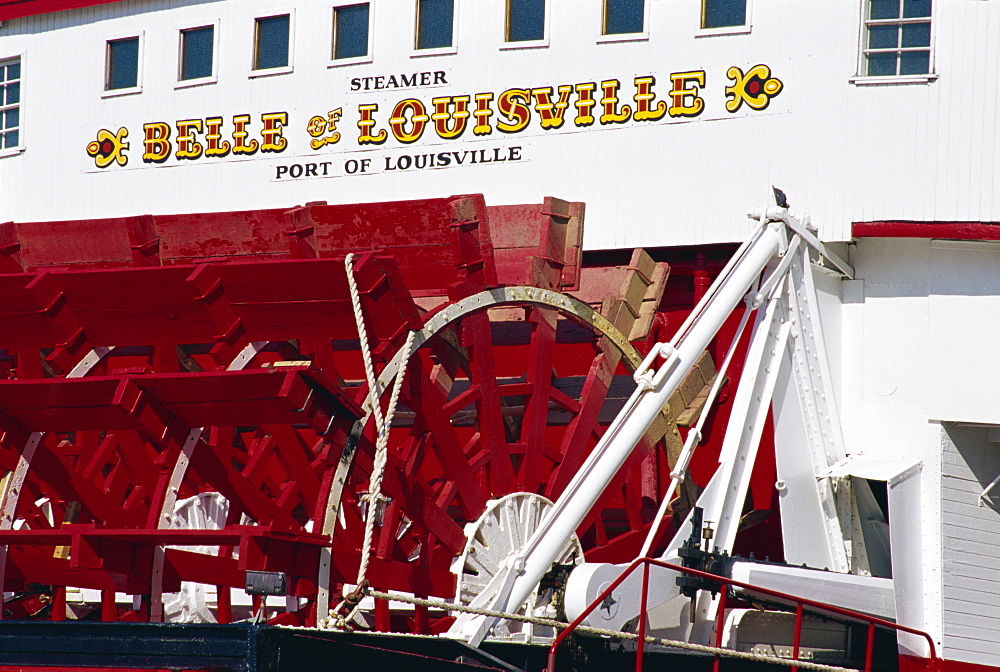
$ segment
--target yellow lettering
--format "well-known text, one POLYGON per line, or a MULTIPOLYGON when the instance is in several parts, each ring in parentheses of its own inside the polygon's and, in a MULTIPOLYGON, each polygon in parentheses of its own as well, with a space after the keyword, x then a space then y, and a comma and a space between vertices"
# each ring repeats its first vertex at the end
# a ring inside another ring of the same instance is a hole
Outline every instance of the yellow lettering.
POLYGON ((251 155, 257 152, 259 145, 256 139, 251 139, 248 144, 247 139, 249 134, 246 130, 246 126, 250 121, 250 115, 237 115, 233 117, 234 131, 232 135, 234 143, 232 151, 233 155, 251 155))
POLYGON ((705 71, 690 71, 674 73, 670 75, 673 84, 670 94, 673 103, 669 109, 670 117, 693 117, 701 113, 704 107, 704 100, 699 96, 700 88, 705 87, 705 71), (694 83, 696 87, 689 87, 689 83, 694 83))
POLYGON ((576 126, 586 127, 593 124, 595 120, 592 111, 596 104, 594 97, 594 92, 597 86, 592 82, 580 83, 575 86, 575 90, 577 94, 577 100, 574 104, 577 110, 577 115, 574 121, 576 126))
POLYGON ((179 159, 197 159, 203 154, 203 146, 196 141, 195 132, 202 132, 202 120, 198 119, 190 119, 176 122, 177 133, 176 140, 177 148, 175 157, 179 159))
POLYGON ((476 124, 473 130, 474 134, 479 136, 492 134, 492 128, 489 122, 489 117, 493 115, 491 104, 493 97, 493 93, 488 92, 475 94, 476 108, 473 113, 476 120, 476 124))
POLYGON ((519 132, 527 126, 530 120, 530 110, 527 105, 530 100, 530 91, 523 89, 509 89, 500 94, 498 101, 498 107, 500 114, 507 118, 511 122, 498 121, 497 129, 506 133, 514 133, 519 132))
POLYGON ((372 116, 378 109, 378 104, 363 104, 358 107, 359 115, 359 119, 357 123, 359 130, 358 144, 362 145, 367 144, 383 144, 386 140, 388 136, 386 129, 381 129, 376 133, 372 133, 376 123, 372 116))
POLYGON ((270 153, 281 153, 287 146, 287 140, 282 137, 283 127, 287 125, 288 117, 286 112, 268 113, 261 115, 263 126, 261 133, 262 142, 260 146, 261 152, 270 153))
POLYGON ((327 118, 319 116, 315 116, 311 118, 307 126, 307 133, 315 139, 310 141, 310 147, 313 149, 319 149, 328 144, 336 144, 341 138, 341 134, 335 130, 342 115, 342 108, 337 108, 328 112, 327 118), (321 137, 326 133, 330 133, 326 138, 321 137))
POLYGON ((436 97, 432 101, 435 111, 431 116, 437 135, 444 139, 452 139, 460 137, 466 128, 467 120, 470 116, 468 105, 470 101, 470 96, 436 97), (449 112, 450 106, 454 106, 454 112, 449 112), (449 120, 453 120, 453 124, 449 127, 449 120))
POLYGON ((397 103, 390 118, 389 123, 395 138, 402 143, 409 144, 420 139, 429 118, 422 102, 417 99, 405 99, 397 103), (411 125, 410 130, 405 130, 408 120, 411 125), (406 115, 409 110, 410 115, 409 120, 406 115))
POLYGON ((169 125, 163 122, 151 122, 144 124, 144 148, 143 161, 149 163, 162 163, 169 157, 172 145, 169 141, 171 130, 169 125))
POLYGON ((606 80, 601 83, 603 94, 601 102, 604 111, 600 118, 601 125, 616 123, 625 123, 631 116, 631 108, 627 105, 623 105, 619 111, 618 106, 619 99, 617 93, 620 86, 619 80, 606 80))
POLYGON ((205 123, 206 132, 204 138, 206 143, 205 154, 206 157, 223 157, 228 155, 231 150, 230 142, 221 140, 221 128, 223 120, 220 116, 212 118, 206 118, 205 123))
POLYGON ((535 110, 539 113, 541 128, 546 129, 555 129, 561 127, 564 122, 564 114, 568 104, 569 96, 574 89, 571 85, 558 86, 559 100, 553 104, 551 100, 552 87, 548 87, 532 89, 531 93, 535 99, 535 110))
POLYGON ((654 107, 650 106, 655 99, 655 93, 652 92, 652 88, 655 84, 655 77, 651 76, 644 77, 635 77, 635 82, 636 92, 633 98, 636 104, 636 108, 633 118, 637 121, 655 121, 660 119, 667 113, 667 105, 665 101, 658 101, 654 107))

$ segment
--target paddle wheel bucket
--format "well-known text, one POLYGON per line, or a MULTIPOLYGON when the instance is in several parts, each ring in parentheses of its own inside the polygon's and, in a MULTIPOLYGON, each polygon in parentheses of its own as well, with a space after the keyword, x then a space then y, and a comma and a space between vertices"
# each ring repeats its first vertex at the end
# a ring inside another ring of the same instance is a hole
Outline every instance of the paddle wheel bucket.
MULTIPOLYGON (((669 265, 638 249, 630 258, 582 263, 583 205, 548 197, 542 204, 488 207, 479 195, 390 203, 335 205, 313 203, 290 209, 0 225, 0 570, 4 619, 233 623, 254 616, 272 623, 319 625, 356 580, 363 549, 366 502, 377 441, 344 258, 351 252, 364 334, 383 382, 404 371, 399 406, 389 429, 389 453, 381 489, 388 503, 379 511, 366 578, 377 589, 468 602, 452 565, 467 547, 466 530, 498 499, 518 491, 555 499, 632 390, 631 372, 658 334, 694 303, 689 278, 712 268, 703 258, 677 260, 685 275, 674 295, 667 294, 669 265), (247 572, 270 572, 281 579, 283 596, 247 593, 247 572), (408 358, 399 351, 411 331, 417 346, 408 358)), ((708 354, 639 446, 578 533, 584 555, 601 561, 630 559, 641 545, 681 443, 681 431, 715 372, 708 354)), ((359 617, 367 628, 432 633, 447 629, 451 616, 422 607, 392 610, 381 602, 359 617)), ((754 508, 769 509, 772 474, 762 473, 754 508)))

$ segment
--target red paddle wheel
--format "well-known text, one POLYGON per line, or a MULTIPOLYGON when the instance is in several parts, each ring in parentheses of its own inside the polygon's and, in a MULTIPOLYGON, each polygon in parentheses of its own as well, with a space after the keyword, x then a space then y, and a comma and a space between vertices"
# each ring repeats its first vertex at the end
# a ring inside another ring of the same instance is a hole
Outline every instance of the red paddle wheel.
MULTIPOLYGON (((468 546, 468 531, 499 498, 520 492, 555 500, 630 392, 642 345, 655 327, 668 267, 637 250, 628 264, 581 268, 583 205, 548 198, 542 205, 487 208, 479 195, 420 201, 107 220, 0 225, 0 378, 0 462, 3 495, 0 524, 0 581, 5 597, 3 618, 216 621, 244 618, 261 604, 242 593, 247 571, 279 572, 287 578, 284 601, 266 611, 273 622, 316 624, 358 577, 376 438, 343 258, 352 252, 365 328, 382 386, 404 374, 400 400, 391 425, 371 557, 365 576, 374 588, 428 597, 459 600, 453 564, 468 546), (400 351, 408 332, 415 332, 413 352, 400 351)), ((709 358, 640 446, 578 532, 584 553, 597 560, 629 560, 639 548, 669 476, 668 456, 680 446, 674 415, 690 412, 714 371, 709 358)), ((366 618, 376 629, 430 632, 445 629, 450 619, 422 607, 393 611, 381 601, 366 618)))

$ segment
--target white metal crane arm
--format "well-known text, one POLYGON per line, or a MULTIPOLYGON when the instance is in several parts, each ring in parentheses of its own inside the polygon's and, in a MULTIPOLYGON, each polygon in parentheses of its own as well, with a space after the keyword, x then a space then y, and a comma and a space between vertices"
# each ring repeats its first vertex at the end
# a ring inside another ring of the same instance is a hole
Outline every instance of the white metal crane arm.
MULTIPOLYGON (((783 525, 789 519, 808 521, 810 566, 830 568, 836 572, 847 572, 849 564, 842 524, 845 519, 843 493, 832 488, 831 479, 818 477, 844 455, 840 429, 818 314, 807 245, 794 233, 784 255, 774 259, 759 289, 746 297, 751 306, 763 300, 756 319, 743 371, 733 403, 717 470, 696 502, 715 529, 711 544, 716 552, 731 552, 748 491, 749 481, 772 399, 779 388, 797 402, 789 407, 789 418, 796 414, 802 434, 801 440, 786 442, 777 450, 779 479, 784 468, 795 485, 783 494, 782 511, 791 506, 795 516, 782 516, 783 525)), ((626 565, 584 564, 573 571, 566 586, 565 607, 570 618, 579 614, 626 565)), ((639 577, 629 577, 613 594, 615 609, 591 613, 586 622, 599 627, 622 628, 638 615, 642 589, 639 577)), ((710 594, 700 593, 692 606, 693 618, 671 626, 669 637, 706 643, 713 627, 715 604, 710 594)), ((682 598, 669 572, 649 578, 655 600, 647 606, 651 611, 677 599, 688 605, 688 598, 682 598)), ((670 560, 689 535, 689 525, 683 524, 667 546, 665 556, 670 560)))
MULTIPOLYGON (((682 334, 671 344, 656 346, 657 355, 667 355, 667 359, 651 377, 640 375, 642 381, 568 485, 546 517, 520 552, 509 559, 496 584, 499 591, 490 598, 481 593, 482 605, 497 611, 512 611, 517 609, 531 593, 617 472, 734 309, 776 256, 788 249, 785 209, 769 209, 760 218, 760 224, 737 258, 716 281, 708 294, 695 309, 696 317, 685 323, 682 334)), ((462 614, 449 631, 450 635, 467 639, 476 646, 488 632, 496 620, 480 616, 462 614)))

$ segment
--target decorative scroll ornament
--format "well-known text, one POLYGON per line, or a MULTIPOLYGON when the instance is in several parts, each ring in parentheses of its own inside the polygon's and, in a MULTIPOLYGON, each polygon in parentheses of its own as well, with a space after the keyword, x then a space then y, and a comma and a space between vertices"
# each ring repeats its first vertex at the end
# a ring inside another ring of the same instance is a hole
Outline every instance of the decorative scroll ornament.
POLYGON ((729 99, 726 103, 726 110, 731 113, 737 112, 744 103, 756 110, 762 110, 767 108, 772 98, 776 96, 781 92, 783 85, 780 80, 771 76, 771 69, 766 65, 760 64, 753 67, 745 74, 737 67, 733 66, 728 69, 727 74, 728 78, 733 81, 733 85, 725 87, 725 92, 729 99))
POLYGON ((122 166, 128 165, 128 157, 121 152, 129 148, 129 143, 123 141, 128 137, 128 128, 122 127, 114 134, 105 128, 98 131, 96 140, 89 143, 87 147, 87 154, 94 158, 96 166, 103 169, 115 162, 122 166))

